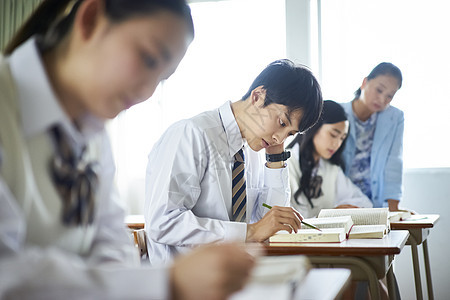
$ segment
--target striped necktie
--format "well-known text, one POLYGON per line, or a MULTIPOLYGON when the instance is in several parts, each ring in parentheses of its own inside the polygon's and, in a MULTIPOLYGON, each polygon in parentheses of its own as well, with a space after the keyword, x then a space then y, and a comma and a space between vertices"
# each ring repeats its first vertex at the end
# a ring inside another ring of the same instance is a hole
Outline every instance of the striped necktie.
POLYGON ((62 222, 67 226, 73 225, 78 226, 91 224, 93 222, 94 214, 95 193, 98 185, 98 179, 94 170, 95 164, 91 163, 86 163, 82 158, 85 151, 85 147, 79 157, 76 157, 67 140, 67 137, 60 126, 55 126, 51 129, 51 133, 55 142, 56 150, 55 154, 51 162, 51 169, 53 181, 60 196, 62 201, 62 222))
POLYGON ((243 150, 241 149, 234 156, 235 160, 232 171, 232 220, 238 222, 246 222, 246 186, 244 170, 245 163, 244 162, 244 157, 243 150))

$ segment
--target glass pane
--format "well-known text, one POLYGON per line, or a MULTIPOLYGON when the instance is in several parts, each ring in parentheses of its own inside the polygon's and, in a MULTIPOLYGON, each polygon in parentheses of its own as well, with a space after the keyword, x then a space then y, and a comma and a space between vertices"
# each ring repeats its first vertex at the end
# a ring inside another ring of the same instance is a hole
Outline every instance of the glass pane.
POLYGON ((448 71, 450 67, 450 43, 446 29, 450 28, 450 19, 447 14, 450 9, 450 2, 435 0, 427 1, 402 0, 322 0, 322 68, 323 72, 322 83, 324 97, 342 102, 351 101, 353 94, 374 66, 383 61, 392 62, 401 69, 404 77, 403 86, 397 93, 391 104, 405 111, 404 157, 405 168, 436 167, 450 167, 450 158, 448 151, 447 132, 450 127, 450 119, 448 115, 450 108, 450 100, 444 88, 449 80, 448 71))
MULTIPOLYGON (((147 163, 147 156, 152 146, 168 126, 178 120, 190 117, 207 110, 216 108, 228 100, 237 101, 243 96, 254 79, 265 66, 274 60, 284 58, 286 54, 285 29, 285 11, 284 0, 235 0, 231 1, 217 1, 195 3, 191 5, 196 34, 195 38, 182 62, 173 76, 159 86, 157 92, 150 100, 136 106, 121 114, 110 126, 112 135, 114 152, 117 160, 119 189, 123 197, 143 200, 145 171, 147 163)), ((143 203, 130 204, 131 211, 139 211, 143 203)))

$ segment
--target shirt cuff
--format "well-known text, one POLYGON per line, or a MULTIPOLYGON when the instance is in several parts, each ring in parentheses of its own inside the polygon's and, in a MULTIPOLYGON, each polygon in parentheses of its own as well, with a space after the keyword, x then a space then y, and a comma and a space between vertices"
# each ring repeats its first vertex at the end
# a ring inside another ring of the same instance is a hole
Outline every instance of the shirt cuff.
POLYGON ((264 175, 264 185, 265 187, 278 188, 286 188, 288 184, 288 169, 287 167, 276 169, 272 169, 265 166, 264 175))
POLYGON ((243 222, 225 222, 225 233, 224 240, 227 241, 237 241, 244 242, 246 241, 247 229, 247 224, 243 222))

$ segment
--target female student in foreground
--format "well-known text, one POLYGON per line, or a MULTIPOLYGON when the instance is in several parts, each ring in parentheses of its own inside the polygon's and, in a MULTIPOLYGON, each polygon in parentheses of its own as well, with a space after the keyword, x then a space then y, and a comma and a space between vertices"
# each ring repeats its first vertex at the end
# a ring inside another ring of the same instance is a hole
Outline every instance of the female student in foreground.
POLYGON ((77 299, 196 299, 225 298, 244 284, 253 264, 253 258, 239 245, 209 246, 178 260, 170 267, 154 268, 140 267, 137 254, 124 224, 124 212, 113 192, 114 167, 108 140, 103 126, 106 119, 113 118, 121 111, 150 97, 161 80, 170 76, 180 62, 193 38, 194 31, 190 11, 184 0, 87 0, 79 1, 45 0, 6 49, 6 57, 0 60, 0 298, 77 299))
POLYGON ((291 204, 306 218, 316 217, 321 209, 332 208, 372 207, 372 203, 351 180, 344 175, 343 169, 344 165, 342 157, 342 152, 348 133, 349 123, 345 112, 339 104, 330 100, 324 101, 322 114, 317 123, 304 134, 298 135, 287 148, 291 148, 292 158, 288 160, 289 178, 292 197, 291 204))
POLYGON ((190 119, 177 122, 168 129, 156 144, 149 155, 146 180, 146 202, 144 210, 147 234, 149 238, 149 251, 153 254, 150 258, 152 264, 159 264, 170 260, 177 255, 201 244, 234 240, 241 241, 264 241, 279 230, 298 231, 301 219, 300 214, 289 206, 290 198, 287 168, 285 162, 289 156, 284 150, 284 141, 288 136, 307 129, 317 121, 322 107, 322 98, 319 84, 308 69, 294 64, 288 60, 278 60, 268 65, 257 77, 240 101, 225 103, 217 109, 200 114, 190 119), (270 211, 262 206, 264 202, 273 207, 270 211), (257 152, 263 150, 266 154, 266 160, 257 152))
POLYGON ((392 211, 397 210, 402 194, 404 113, 390 104, 395 94, 402 85, 402 74, 399 68, 391 63, 383 62, 376 66, 363 81, 361 86, 355 93, 355 98, 350 102, 342 104, 350 120, 350 133, 344 151, 344 158, 346 165, 346 175, 362 190, 364 194, 372 200, 374 207, 388 207, 392 211))

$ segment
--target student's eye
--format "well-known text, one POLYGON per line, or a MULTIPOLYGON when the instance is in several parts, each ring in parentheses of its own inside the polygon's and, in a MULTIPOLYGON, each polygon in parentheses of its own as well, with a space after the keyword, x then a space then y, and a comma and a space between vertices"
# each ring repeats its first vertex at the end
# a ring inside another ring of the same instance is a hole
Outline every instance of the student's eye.
POLYGON ((282 127, 286 127, 286 125, 280 118, 279 120, 280 124, 282 127))
POLYGON ((156 59, 152 56, 147 54, 143 54, 142 56, 143 58, 144 64, 149 68, 153 69, 157 67, 158 63, 156 59))
POLYGON ((381 94, 382 92, 382 90, 381 89, 377 89, 377 92, 381 94))
POLYGON ((338 136, 332 133, 330 133, 331 137, 333 138, 337 138, 338 136))

